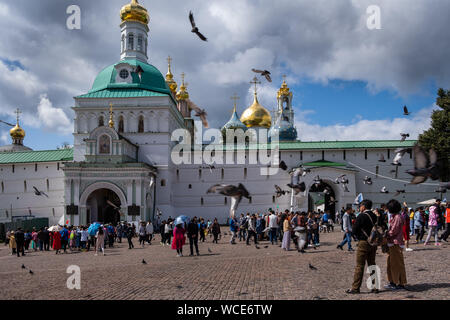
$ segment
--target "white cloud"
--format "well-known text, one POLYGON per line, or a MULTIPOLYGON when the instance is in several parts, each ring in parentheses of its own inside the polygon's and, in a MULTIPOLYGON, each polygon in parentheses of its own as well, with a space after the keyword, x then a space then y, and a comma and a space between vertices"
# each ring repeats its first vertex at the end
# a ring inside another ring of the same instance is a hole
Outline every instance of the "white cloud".
POLYGON ((373 120, 361 119, 354 123, 347 125, 335 124, 327 126, 312 124, 304 119, 296 122, 296 126, 299 133, 299 139, 306 142, 309 141, 337 140, 339 141, 370 140, 400 140, 400 133, 410 133, 410 139, 417 139, 419 135, 425 130, 429 129, 431 124, 431 114, 433 110, 437 109, 436 105, 423 109, 411 117, 397 118, 386 120, 373 120))
POLYGON ((37 116, 39 120, 40 125, 46 130, 51 131, 56 131, 63 134, 71 134, 73 127, 73 125, 67 116, 61 108, 54 108, 51 102, 46 95, 42 95, 37 110, 38 111, 37 116))
POLYGON ((8 131, 2 131, 0 134, 0 142, 2 142, 2 144, 7 144, 9 140, 9 138, 10 136, 8 131))

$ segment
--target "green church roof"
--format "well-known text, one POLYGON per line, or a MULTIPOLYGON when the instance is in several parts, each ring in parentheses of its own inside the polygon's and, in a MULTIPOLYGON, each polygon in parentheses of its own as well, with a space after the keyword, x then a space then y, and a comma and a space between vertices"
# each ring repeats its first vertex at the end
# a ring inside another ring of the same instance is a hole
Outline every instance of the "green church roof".
POLYGON ((322 160, 313 162, 305 163, 304 162, 303 166, 314 167, 343 167, 347 166, 346 164, 342 163, 326 161, 327 160, 322 160))
POLYGON ((33 151, 17 152, 0 153, 0 164, 8 164, 27 163, 46 162, 73 161, 73 149, 62 149, 58 150, 33 151))
POLYGON ((120 98, 125 97, 155 96, 159 94, 171 96, 171 92, 166 83, 165 79, 159 70, 154 66, 135 59, 131 59, 129 60, 122 60, 103 69, 97 76, 90 91, 87 94, 76 97, 79 98, 112 98, 116 97, 120 98), (115 65, 126 63, 135 67, 141 67, 143 71, 140 79, 137 73, 131 72, 132 83, 115 83, 117 72, 115 65))

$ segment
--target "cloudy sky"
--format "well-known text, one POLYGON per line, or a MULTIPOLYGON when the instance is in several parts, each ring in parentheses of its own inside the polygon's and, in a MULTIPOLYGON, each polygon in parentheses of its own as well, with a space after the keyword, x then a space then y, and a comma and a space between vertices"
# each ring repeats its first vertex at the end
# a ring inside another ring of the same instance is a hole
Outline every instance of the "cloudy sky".
MULTIPOLYGON (((271 70, 274 80, 272 84, 264 82, 259 91, 261 104, 270 110, 276 106, 276 92, 285 73, 294 97, 297 129, 301 140, 332 140, 397 139, 400 132, 408 132, 414 138, 428 126, 438 87, 450 88, 450 45, 448 41, 448 16, 450 1, 446 0, 341 0, 237 0, 221 1, 139 0, 150 11, 150 26, 149 62, 166 74, 166 57, 173 56, 173 70, 179 83, 179 74, 185 71, 191 100, 208 111, 211 125, 219 128, 230 118, 232 106, 231 96, 236 93, 240 96, 238 112, 242 112, 251 102, 251 67, 271 70), (366 11, 371 4, 381 7, 381 30, 368 30, 366 22, 369 16, 366 11), (189 9, 193 11, 199 28, 210 39, 206 44, 191 34, 188 18, 189 9), (402 105, 407 105, 412 112, 410 117, 402 117, 402 105)), ((70 1, 48 0, 31 1, 27 0, 0 1, 0 27, 3 33, 0 48, 0 120, 14 121, 13 109, 20 107, 23 111, 23 125, 27 132, 26 145, 36 149, 51 149, 66 141, 71 143, 73 97, 87 92, 101 69, 119 60, 120 50, 119 9, 129 0, 74 0, 70 1), (81 30, 68 30, 66 9, 71 3, 81 7, 81 30)), ((0 124, 0 144, 9 143, 8 127, 0 124)))

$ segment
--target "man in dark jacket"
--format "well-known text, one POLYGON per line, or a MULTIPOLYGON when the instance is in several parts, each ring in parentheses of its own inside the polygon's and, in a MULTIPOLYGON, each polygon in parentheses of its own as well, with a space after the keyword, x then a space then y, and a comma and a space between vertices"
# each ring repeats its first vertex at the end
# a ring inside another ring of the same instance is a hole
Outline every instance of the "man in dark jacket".
MULTIPOLYGON (((360 213, 357 218, 352 231, 358 240, 356 255, 356 264, 352 289, 347 290, 346 293, 351 294, 356 294, 360 293, 360 288, 363 280, 364 270, 366 262, 368 266, 376 265, 375 260, 377 248, 376 246, 371 246, 367 241, 373 227, 378 221, 377 216, 371 211, 372 207, 372 201, 368 200, 363 200, 360 205, 359 209, 360 213)), ((372 289, 372 293, 377 293, 378 289, 372 289)))
POLYGON ((49 251, 50 249, 50 233, 47 228, 44 228, 43 234, 44 248, 45 251, 49 251))
POLYGON ((189 239, 190 247, 190 256, 193 256, 193 247, 195 246, 197 256, 199 256, 198 242, 199 232, 199 228, 197 220, 197 217, 194 217, 190 222, 188 225, 187 230, 187 235, 189 239))
POLYGON ((20 252, 22 252, 22 256, 26 255, 25 254, 24 251, 24 247, 25 237, 24 233, 20 227, 19 227, 15 233, 15 237, 17 249, 16 252, 17 252, 17 256, 20 257, 20 252))

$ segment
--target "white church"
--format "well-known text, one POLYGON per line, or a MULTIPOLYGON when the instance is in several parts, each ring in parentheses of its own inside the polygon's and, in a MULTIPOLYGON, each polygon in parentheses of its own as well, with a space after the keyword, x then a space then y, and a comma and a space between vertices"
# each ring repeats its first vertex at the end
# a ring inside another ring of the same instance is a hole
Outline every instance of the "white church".
MULTIPOLYGON (((302 142, 297 139, 297 130, 294 125, 293 94, 284 80, 274 100, 277 104, 276 112, 272 114, 258 102, 256 88, 253 103, 238 117, 236 104, 230 120, 224 124, 222 131, 237 129, 267 129, 269 143, 277 137, 280 161, 284 161, 290 169, 302 166, 312 171, 300 180, 306 183, 306 191, 295 195, 287 185, 290 181, 289 171, 278 170, 274 175, 262 174, 268 165, 250 163, 250 149, 246 143, 225 149, 226 155, 233 159, 243 152, 245 164, 175 164, 172 160, 172 151, 178 143, 170 138, 175 130, 183 128, 195 136, 195 125, 188 104, 190 98, 183 78, 179 90, 172 74, 170 57, 166 76, 148 62, 148 11, 135 0, 121 8, 121 60, 101 70, 88 93, 75 97, 73 147, 69 149, 34 151, 24 145, 25 131, 18 123, 10 132, 13 144, 0 147, 0 222, 7 222, 18 216, 48 217, 51 225, 63 221, 71 225, 85 224, 96 221, 103 222, 154 220, 159 212, 165 218, 182 214, 226 221, 230 208, 230 198, 217 194, 206 194, 207 189, 215 184, 243 184, 250 193, 250 199, 243 198, 236 213, 262 213, 271 208, 275 210, 311 210, 320 207, 333 213, 342 207, 351 206, 360 192, 377 206, 393 197, 397 190, 406 190, 395 198, 414 207, 419 202, 436 196, 436 186, 424 184, 418 186, 407 184, 411 177, 404 172, 413 167, 413 153, 406 153, 401 161, 402 167, 391 165, 395 148, 412 148, 417 141, 336 141, 302 142), (345 174, 349 182, 346 190, 335 182, 336 178, 345 174), (290 192, 280 197, 275 196, 275 184, 290 192), (372 179, 372 185, 363 183, 366 175, 372 179), (322 181, 319 186, 313 181, 318 175, 322 181), (390 193, 385 195, 379 191, 385 186, 390 193), (37 195, 36 189, 46 194, 37 195), (331 191, 324 195, 325 188, 331 191), (386 161, 379 161, 382 155, 386 161)), ((207 145, 196 145, 202 151, 207 145)))

